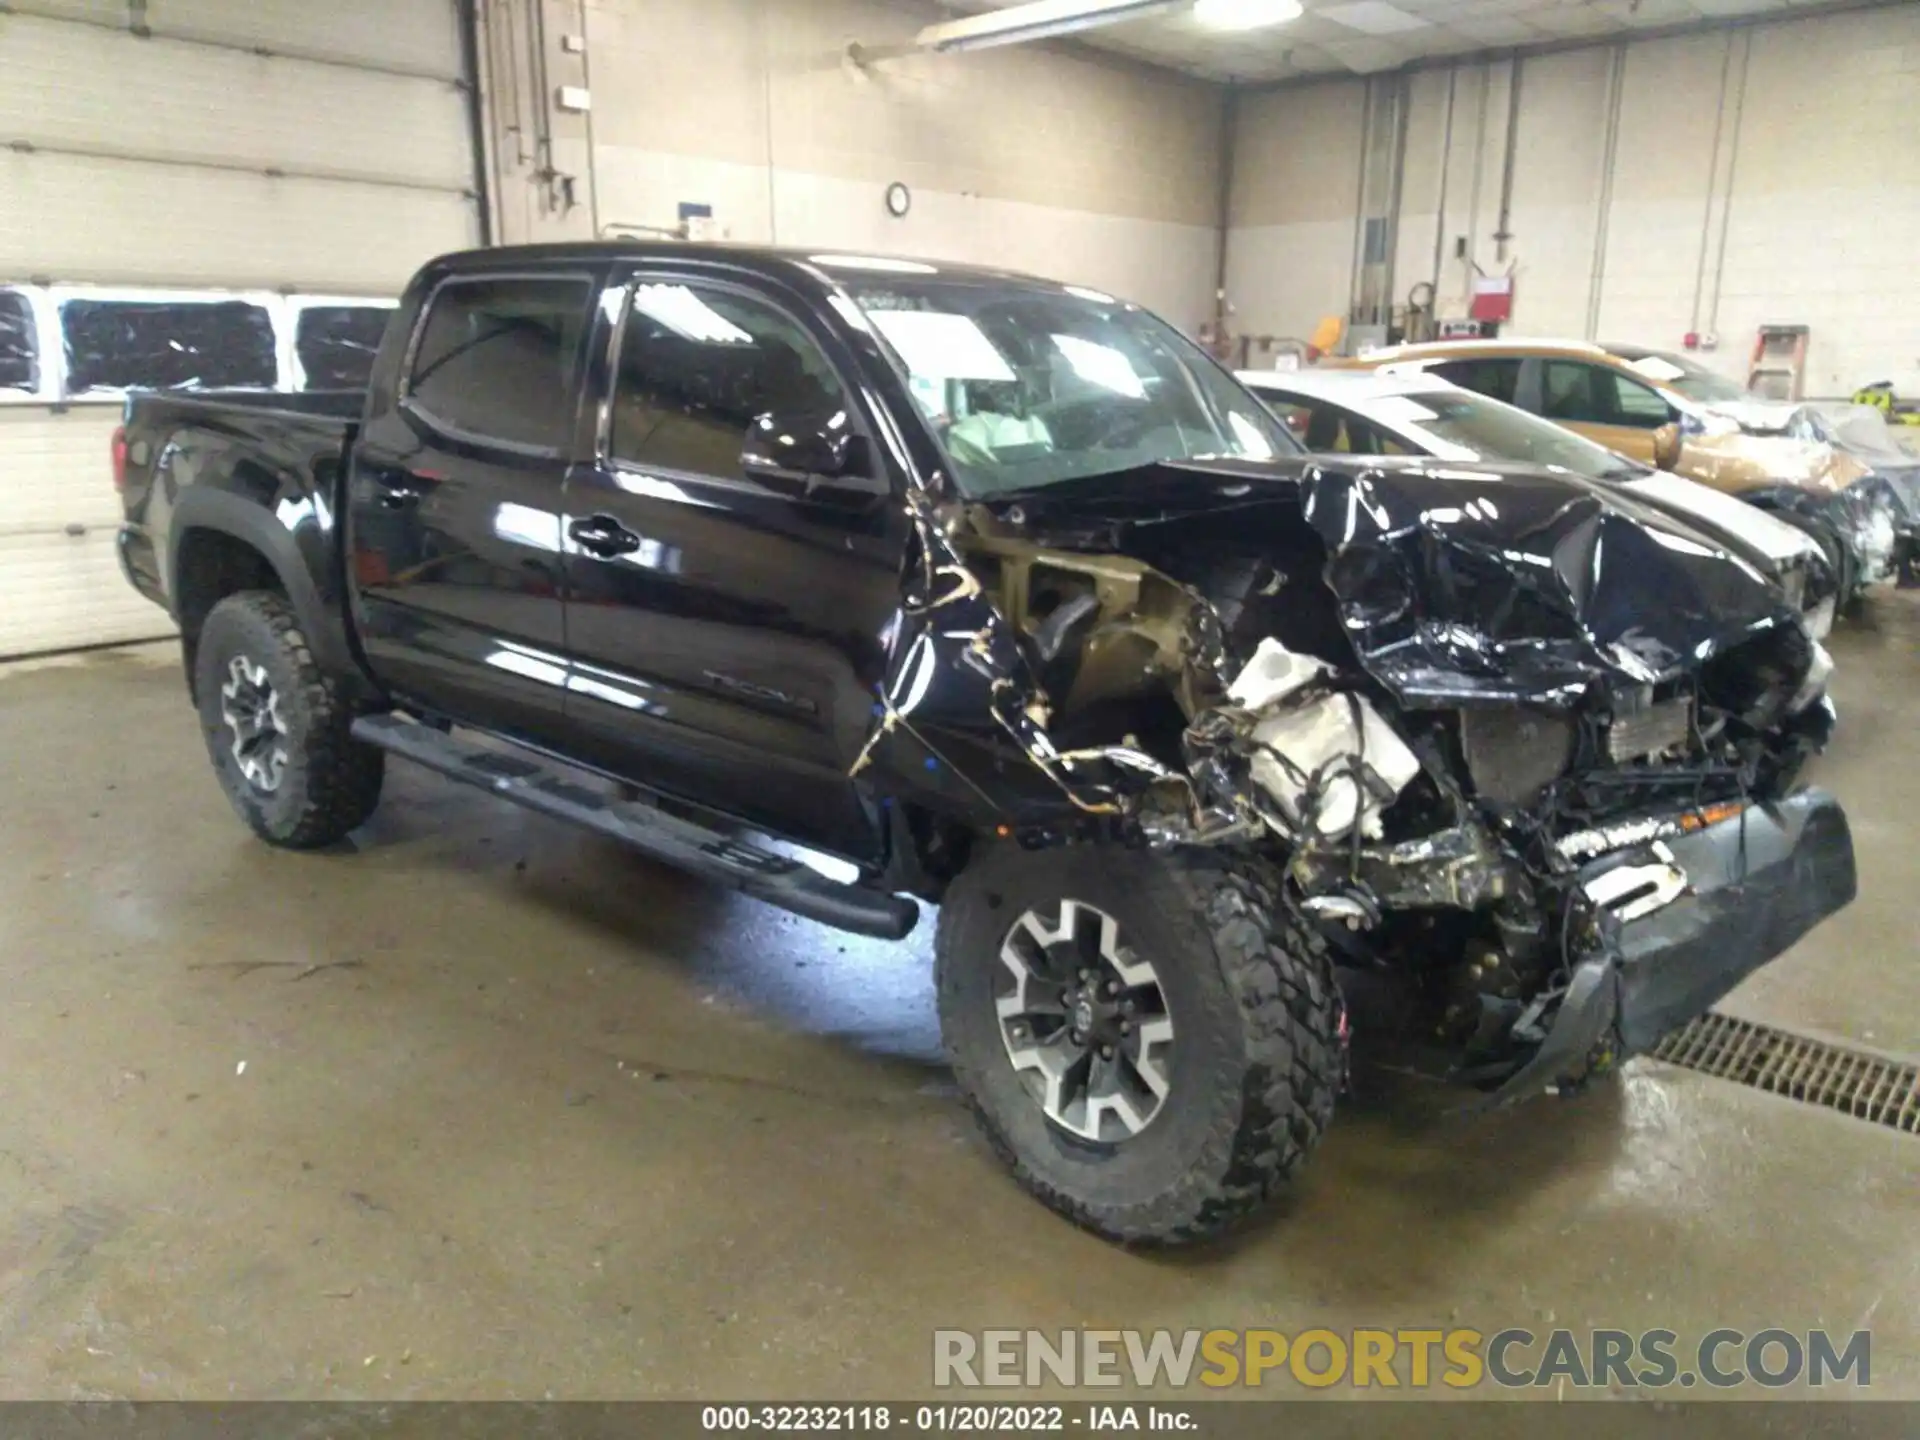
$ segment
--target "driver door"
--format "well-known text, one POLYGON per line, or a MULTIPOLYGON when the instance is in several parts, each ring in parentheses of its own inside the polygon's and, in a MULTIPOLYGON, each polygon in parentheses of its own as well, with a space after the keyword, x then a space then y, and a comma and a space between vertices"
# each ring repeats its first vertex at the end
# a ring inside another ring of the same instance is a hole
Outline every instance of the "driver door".
POLYGON ((1656 432, 1676 418, 1658 393, 1610 368, 1581 361, 1548 358, 1540 362, 1540 414, 1616 452, 1647 465, 1656 465, 1656 432))
POLYGON ((602 306, 608 378, 595 463, 576 470, 566 496, 567 643, 574 666, 566 709, 585 758, 614 773, 858 862, 878 855, 878 830, 848 775, 871 726, 874 688, 883 674, 882 636, 898 608, 908 523, 856 392, 839 341, 769 290, 690 270, 637 273, 602 306), (742 463, 749 442, 797 416, 832 424, 835 417, 860 440, 867 471, 820 484, 784 484, 742 463))

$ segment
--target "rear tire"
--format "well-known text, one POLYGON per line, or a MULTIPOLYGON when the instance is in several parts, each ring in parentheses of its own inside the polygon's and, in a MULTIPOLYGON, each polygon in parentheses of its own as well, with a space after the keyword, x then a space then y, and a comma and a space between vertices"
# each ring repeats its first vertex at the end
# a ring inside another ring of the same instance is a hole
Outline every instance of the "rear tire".
POLYGON ((1090 845, 1030 853, 1005 842, 989 846, 951 886, 941 912, 935 952, 942 1031, 956 1076, 992 1146, 1032 1195, 1082 1226, 1118 1243, 1179 1244, 1210 1238, 1263 1205, 1302 1165, 1330 1121, 1343 1069, 1343 1010, 1323 941, 1278 901, 1275 876, 1261 864, 1212 852, 1155 853, 1090 845), (1164 1015, 1169 1031, 1149 1043, 1144 1025, 1118 1038, 1077 1001, 1113 974, 1116 997, 1143 996, 1137 1014, 1164 1015), (1070 1044, 1075 1017, 1089 1023, 1086 1070, 1064 1072, 1085 1087, 1078 1111, 1062 1104, 1037 1056, 1070 1044), (1061 1012, 1058 1031, 1047 1015, 1004 1017, 1000 1006, 1015 990, 1061 1012), (1125 1114, 1094 1098, 1096 1081, 1132 1095, 1125 1114), (1078 921, 1081 937, 1034 948, 1034 934, 1065 935, 1078 921), (1096 935, 1120 955, 1103 970, 1096 935), (1143 1059, 1165 1088, 1146 1085, 1143 1059))
POLYGON ((333 843, 367 820, 378 805, 384 777, 384 751, 355 742, 349 733, 355 712, 314 659, 290 603, 275 593, 254 591, 230 595, 213 606, 196 645, 195 689, 203 731, 216 774, 234 809, 263 840, 288 849, 313 849, 333 843))

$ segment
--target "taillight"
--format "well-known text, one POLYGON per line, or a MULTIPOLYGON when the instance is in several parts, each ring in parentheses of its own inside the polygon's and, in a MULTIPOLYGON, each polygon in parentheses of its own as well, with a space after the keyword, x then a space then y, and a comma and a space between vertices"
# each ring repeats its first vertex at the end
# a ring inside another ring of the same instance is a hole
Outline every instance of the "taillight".
POLYGON ((125 427, 121 425, 113 432, 111 447, 114 486, 116 491, 124 493, 126 487, 129 450, 125 427))

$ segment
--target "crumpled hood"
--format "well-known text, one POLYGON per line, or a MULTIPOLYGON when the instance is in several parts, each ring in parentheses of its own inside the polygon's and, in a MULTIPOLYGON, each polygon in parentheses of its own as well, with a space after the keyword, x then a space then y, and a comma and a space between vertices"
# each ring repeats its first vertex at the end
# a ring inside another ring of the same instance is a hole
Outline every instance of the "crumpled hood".
POLYGON ((1166 462, 1008 497, 989 508, 1039 538, 1077 550, 1108 548, 1143 560, 1218 602, 1207 577, 1232 572, 1231 557, 1296 552, 1303 522, 1325 547, 1324 581, 1337 599, 1345 633, 1369 673, 1408 707, 1520 703, 1560 708, 1573 705, 1596 684, 1611 689, 1694 669, 1728 648, 1775 626, 1800 624, 1784 596, 1750 565, 1679 521, 1599 484, 1527 466, 1290 458, 1268 462, 1213 460, 1166 462))
POLYGON ((1701 407, 1707 411, 1733 421, 1745 432, 1754 435, 1786 434, 1802 407, 1798 402, 1769 399, 1752 395, 1738 399, 1706 402, 1701 407))

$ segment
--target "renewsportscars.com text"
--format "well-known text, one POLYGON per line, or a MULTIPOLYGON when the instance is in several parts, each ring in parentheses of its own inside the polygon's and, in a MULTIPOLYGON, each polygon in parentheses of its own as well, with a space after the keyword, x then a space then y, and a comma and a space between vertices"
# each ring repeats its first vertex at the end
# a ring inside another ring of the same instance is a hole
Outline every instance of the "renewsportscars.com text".
POLYGON ((1871 1333, 1771 1328, 1751 1332, 1720 1328, 1685 1342, 1674 1330, 1573 1329, 1357 1329, 1312 1328, 1290 1333, 1277 1330, 941 1330, 933 1336, 933 1384, 939 1388, 1134 1387, 1138 1389, 1301 1387, 1405 1388, 1644 1388, 1842 1386, 1864 1389, 1871 1384, 1871 1333))

